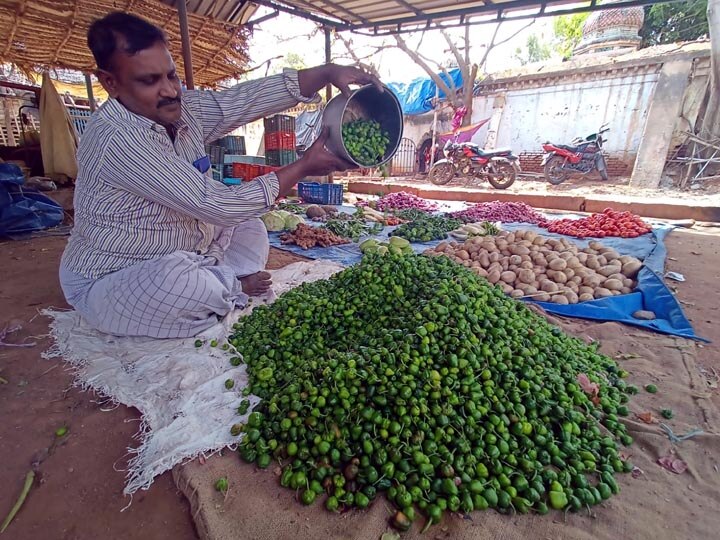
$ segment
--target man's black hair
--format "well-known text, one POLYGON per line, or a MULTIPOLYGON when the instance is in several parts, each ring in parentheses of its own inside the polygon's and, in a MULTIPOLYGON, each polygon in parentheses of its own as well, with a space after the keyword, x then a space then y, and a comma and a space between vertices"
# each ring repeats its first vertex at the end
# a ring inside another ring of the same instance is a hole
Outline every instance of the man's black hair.
POLYGON ((147 49, 159 42, 167 43, 166 36, 161 29, 141 18, 124 12, 113 12, 102 18, 93 22, 88 31, 88 46, 92 52, 99 70, 111 71, 111 60, 114 53, 120 49, 129 55, 133 55, 140 51, 147 49))

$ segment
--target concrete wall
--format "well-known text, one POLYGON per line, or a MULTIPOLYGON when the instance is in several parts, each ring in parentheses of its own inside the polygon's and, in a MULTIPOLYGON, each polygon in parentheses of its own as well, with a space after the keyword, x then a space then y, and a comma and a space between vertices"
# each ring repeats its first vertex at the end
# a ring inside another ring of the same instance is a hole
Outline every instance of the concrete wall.
MULTIPOLYGON (((521 157, 523 170, 539 172, 542 153, 542 143, 548 141, 569 144, 573 138, 593 133, 605 122, 609 123, 608 141, 605 146, 611 175, 626 175, 631 171, 640 142, 658 74, 654 72, 632 72, 596 79, 592 74, 573 81, 552 84, 546 81, 530 82, 518 89, 492 90, 474 99, 471 123, 476 123, 492 117, 496 106, 503 104, 501 96, 505 97, 494 147, 509 147, 521 157)), ((430 130, 432 123, 432 113, 415 117, 406 117, 405 135, 419 145, 430 130)), ((473 141, 485 147, 488 139, 489 122, 474 135, 473 141)), ((439 131, 450 131, 449 118, 439 124, 439 131)))
MULTIPOLYGON (((632 162, 639 146, 642 133, 657 77, 657 73, 645 73, 604 79, 580 81, 549 86, 510 90, 504 93, 506 99, 498 132, 496 147, 509 147, 518 153, 528 151, 541 151, 541 143, 548 141, 569 144, 573 138, 596 132, 602 123, 609 123, 608 141, 604 147, 607 152, 625 161, 632 162)), ((477 97, 474 102, 472 122, 476 122, 492 116, 496 93, 477 97)), ((484 142, 487 130, 483 127, 476 136, 477 143, 484 142)))

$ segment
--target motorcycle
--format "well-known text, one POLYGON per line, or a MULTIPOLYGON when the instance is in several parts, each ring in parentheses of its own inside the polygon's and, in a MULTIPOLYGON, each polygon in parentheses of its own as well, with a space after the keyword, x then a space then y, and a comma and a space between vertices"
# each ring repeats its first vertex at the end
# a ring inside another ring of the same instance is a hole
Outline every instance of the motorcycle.
POLYGON ((476 144, 468 142, 458 143, 448 140, 445 144, 443 150, 445 158, 436 162, 428 173, 429 180, 436 185, 445 185, 458 175, 467 177, 471 180, 486 180, 497 189, 506 189, 513 184, 520 170, 518 157, 513 155, 511 150, 506 148, 486 151, 482 149, 476 144))
POLYGON ((545 178, 553 185, 557 185, 565 181, 571 174, 576 173, 586 175, 597 169, 602 180, 608 180, 607 167, 605 158, 602 152, 602 145, 607 140, 603 138, 602 134, 609 131, 609 127, 604 123, 598 131, 584 138, 580 137, 573 140, 571 145, 564 145, 547 142, 542 145, 545 152, 542 163, 545 178))

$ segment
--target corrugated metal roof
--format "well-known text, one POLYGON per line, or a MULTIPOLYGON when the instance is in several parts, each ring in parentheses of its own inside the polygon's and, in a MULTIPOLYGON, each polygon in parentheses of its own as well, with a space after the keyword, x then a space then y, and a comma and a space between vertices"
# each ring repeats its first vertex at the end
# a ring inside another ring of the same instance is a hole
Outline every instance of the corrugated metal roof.
MULTIPOLYGON (((258 8, 256 4, 243 0, 187 0, 187 11, 201 16, 208 17, 221 21, 229 22, 233 24, 244 24, 248 22, 250 18, 258 8)), ((160 0, 165 4, 173 7, 177 9, 178 0, 160 0)))
POLYGON ((654 4, 675 0, 620 0, 612 3, 598 4, 596 0, 579 1, 575 0, 481 0, 477 1, 463 0, 252 0, 257 4, 294 14, 341 30, 361 31, 365 33, 383 34, 437 27, 516 19, 558 15, 568 13, 654 4))

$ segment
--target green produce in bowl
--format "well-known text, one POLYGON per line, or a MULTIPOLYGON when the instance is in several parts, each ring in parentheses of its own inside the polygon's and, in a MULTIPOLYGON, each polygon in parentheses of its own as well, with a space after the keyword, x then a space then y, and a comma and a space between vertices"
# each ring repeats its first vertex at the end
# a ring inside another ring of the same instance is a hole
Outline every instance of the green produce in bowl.
POLYGON ((343 124, 342 129, 342 136, 344 145, 349 154, 359 163, 364 166, 371 167, 376 165, 385 155, 390 141, 388 133, 383 131, 378 121, 359 119, 343 124))

